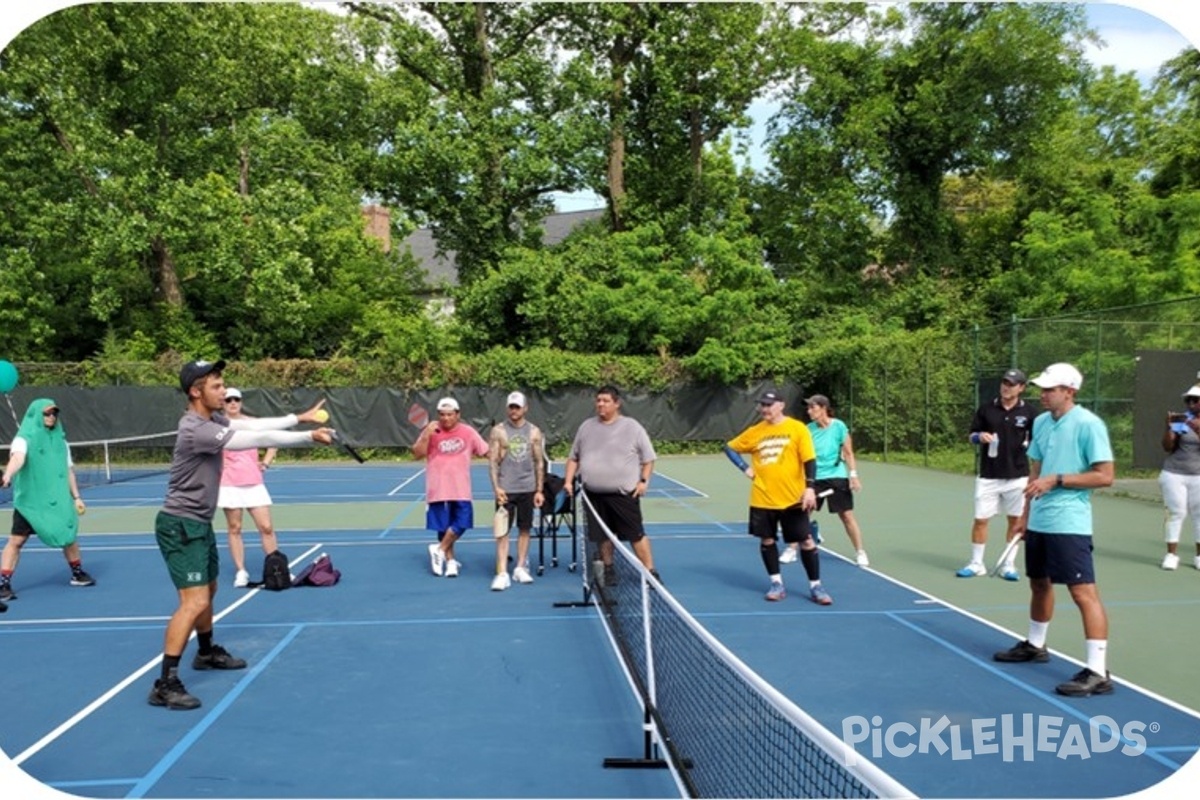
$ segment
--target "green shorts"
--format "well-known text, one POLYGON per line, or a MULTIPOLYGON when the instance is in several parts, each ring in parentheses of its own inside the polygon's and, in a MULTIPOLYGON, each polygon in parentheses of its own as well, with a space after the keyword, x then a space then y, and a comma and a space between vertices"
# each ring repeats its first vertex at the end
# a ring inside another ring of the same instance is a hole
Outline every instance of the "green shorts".
POLYGON ((160 511, 156 517, 155 526, 156 540, 174 585, 180 589, 204 586, 217 580, 219 569, 219 561, 215 535, 210 522, 202 522, 176 516, 160 511))

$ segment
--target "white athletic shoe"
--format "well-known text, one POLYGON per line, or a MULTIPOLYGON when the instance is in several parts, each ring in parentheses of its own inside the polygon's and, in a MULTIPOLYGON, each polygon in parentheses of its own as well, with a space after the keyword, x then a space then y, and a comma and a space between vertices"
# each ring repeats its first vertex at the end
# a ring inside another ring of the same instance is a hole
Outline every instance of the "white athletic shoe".
POLYGON ((956 573, 957 577, 966 578, 983 576, 987 574, 987 570, 982 563, 975 562, 970 562, 956 573))
POLYGON ((522 565, 514 569, 512 579, 516 582, 522 584, 531 584, 534 580, 528 569, 522 565))
POLYGON ((506 590, 510 587, 511 583, 510 579, 507 573, 500 573, 495 576, 491 584, 491 591, 502 591, 506 590))
POLYGON ((798 548, 785 547, 779 558, 780 562, 785 564, 797 562, 798 557, 798 548))
POLYGON ((865 550, 858 550, 856 553, 855 560, 858 567, 868 567, 870 563, 867 554, 865 550))
POLYGON ((460 562, 453 559, 447 559, 445 565, 445 577, 450 578, 456 578, 459 574, 460 562))
POLYGON ((441 549, 437 543, 432 543, 428 547, 431 569, 434 575, 439 577, 443 576, 446 559, 441 549))
POLYGON ((1165 570, 1174 570, 1178 568, 1179 562, 1179 555, 1172 553, 1167 553, 1164 557, 1160 567, 1165 570))
POLYGON ((1193 560, 1193 565, 1195 569, 1200 570, 1200 555, 1196 555, 1193 560))
POLYGON ((236 572, 234 583, 234 588, 244 588, 248 586, 250 577, 248 571, 243 569, 236 572))

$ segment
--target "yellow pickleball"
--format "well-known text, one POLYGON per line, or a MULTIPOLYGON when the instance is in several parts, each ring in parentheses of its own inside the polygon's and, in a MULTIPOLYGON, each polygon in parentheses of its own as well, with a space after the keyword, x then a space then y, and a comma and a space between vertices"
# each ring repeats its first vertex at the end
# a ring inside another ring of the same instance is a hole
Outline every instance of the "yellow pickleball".
POLYGON ((324 409, 320 409, 313 415, 316 422, 322 424, 328 422, 330 417, 328 412, 324 409))

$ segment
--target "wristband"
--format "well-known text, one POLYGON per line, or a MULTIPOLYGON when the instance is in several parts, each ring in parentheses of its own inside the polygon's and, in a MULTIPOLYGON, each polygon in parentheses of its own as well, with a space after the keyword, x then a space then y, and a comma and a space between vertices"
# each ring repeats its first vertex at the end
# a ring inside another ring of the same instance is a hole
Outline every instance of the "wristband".
POLYGON ((858 474, 856 470, 852 469, 849 472, 849 477, 852 478, 857 478, 858 474))
POLYGON ((643 478, 640 478, 637 483, 644 484, 648 483, 647 479, 643 478))

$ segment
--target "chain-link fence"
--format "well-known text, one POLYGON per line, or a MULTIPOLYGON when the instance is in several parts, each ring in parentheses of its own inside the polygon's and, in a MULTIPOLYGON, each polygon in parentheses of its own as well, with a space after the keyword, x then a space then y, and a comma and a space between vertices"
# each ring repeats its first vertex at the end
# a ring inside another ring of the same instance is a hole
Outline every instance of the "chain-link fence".
MULTIPOLYGON (((979 404, 996 395, 1002 374, 1011 367, 1021 368, 1031 379, 1052 362, 1070 362, 1086 376, 1077 402, 1100 415, 1108 425, 1118 465, 1132 464, 1139 351, 1200 351, 1200 296, 1180 299, 1039 319, 1019 319, 958 334, 915 336, 907 340, 887 339, 885 352, 869 352, 861 362, 830 381, 830 390, 841 415, 854 431, 856 449, 884 456, 895 451, 928 455, 938 451, 964 448, 972 414, 979 404)), ((1194 368, 1161 378, 1175 394, 1197 377, 1200 357, 1194 368)), ((1158 409, 1153 409, 1154 425, 1160 424, 1158 409)), ((1037 395, 1031 390, 1026 396, 1036 403, 1037 395)))

